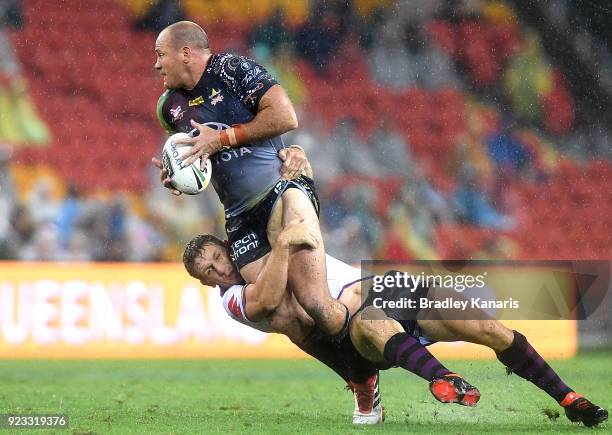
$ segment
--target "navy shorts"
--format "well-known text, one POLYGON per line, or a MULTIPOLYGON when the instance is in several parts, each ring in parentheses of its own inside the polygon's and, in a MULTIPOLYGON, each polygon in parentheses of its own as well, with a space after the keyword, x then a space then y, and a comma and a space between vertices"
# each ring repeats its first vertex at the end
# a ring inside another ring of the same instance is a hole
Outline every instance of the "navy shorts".
MULTIPOLYGON (((416 319, 420 310, 418 302, 414 309, 402 308, 389 308, 386 306, 382 309, 387 317, 397 321, 402 326, 406 333, 418 339, 424 345, 435 343, 424 335, 419 326, 416 319)), ((376 292, 371 289, 368 292, 367 296, 360 307, 355 313, 353 317, 367 307, 372 306, 375 298, 382 298, 386 300, 399 300, 403 297, 413 299, 417 301, 421 298, 426 298, 429 290, 427 287, 421 285, 412 292, 404 287, 399 287, 385 288, 383 292, 376 292)), ((390 271, 389 273, 395 273, 395 271, 390 271)), ((364 282, 362 286, 368 285, 364 282)))
POLYGON ((239 270, 248 264, 259 259, 267 254, 271 249, 267 234, 267 225, 273 209, 277 201, 287 189, 298 188, 309 198, 318 216, 320 208, 319 199, 312 179, 303 175, 297 179, 293 180, 280 179, 265 198, 252 208, 226 221, 226 231, 230 245, 230 257, 239 270))

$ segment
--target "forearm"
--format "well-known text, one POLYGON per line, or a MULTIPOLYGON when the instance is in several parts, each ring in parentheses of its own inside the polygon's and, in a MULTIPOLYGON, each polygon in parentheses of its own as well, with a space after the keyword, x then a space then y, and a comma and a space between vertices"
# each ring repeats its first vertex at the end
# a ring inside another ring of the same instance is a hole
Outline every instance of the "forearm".
POLYGON ((270 253, 267 261, 254 284, 249 289, 249 297, 247 297, 247 313, 250 319, 257 320, 267 315, 275 310, 281 303, 284 296, 285 296, 288 276, 289 249, 277 244, 270 253))

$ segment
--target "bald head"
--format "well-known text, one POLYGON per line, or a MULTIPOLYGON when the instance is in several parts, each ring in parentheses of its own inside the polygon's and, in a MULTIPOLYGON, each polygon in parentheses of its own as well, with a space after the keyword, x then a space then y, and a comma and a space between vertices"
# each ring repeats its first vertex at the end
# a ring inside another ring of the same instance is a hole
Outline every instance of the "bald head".
POLYGON ((189 21, 179 21, 181 22, 174 23, 165 28, 160 34, 160 37, 163 33, 167 34, 173 46, 177 49, 187 46, 194 50, 205 50, 209 49, 209 42, 208 37, 204 30, 197 24, 189 21))
POLYGON ((157 56, 155 67, 164 79, 164 86, 168 89, 192 89, 201 78, 211 54, 207 35, 202 28, 193 22, 183 21, 172 24, 164 29, 159 35, 155 43, 155 49, 157 56))

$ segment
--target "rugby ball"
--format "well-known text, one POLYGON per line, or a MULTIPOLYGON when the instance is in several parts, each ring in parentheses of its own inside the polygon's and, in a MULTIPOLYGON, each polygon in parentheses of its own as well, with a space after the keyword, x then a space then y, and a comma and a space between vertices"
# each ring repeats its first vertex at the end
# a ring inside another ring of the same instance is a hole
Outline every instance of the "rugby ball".
POLYGON ((163 168, 168 170, 168 175, 172 183, 172 186, 183 193, 193 195, 200 193, 208 186, 212 175, 212 166, 210 160, 207 159, 204 170, 200 170, 200 157, 191 165, 187 166, 181 161, 181 157, 188 151, 191 145, 185 144, 176 144, 175 141, 180 139, 191 138, 187 133, 176 133, 168 138, 163 146, 162 155, 162 162, 163 168))

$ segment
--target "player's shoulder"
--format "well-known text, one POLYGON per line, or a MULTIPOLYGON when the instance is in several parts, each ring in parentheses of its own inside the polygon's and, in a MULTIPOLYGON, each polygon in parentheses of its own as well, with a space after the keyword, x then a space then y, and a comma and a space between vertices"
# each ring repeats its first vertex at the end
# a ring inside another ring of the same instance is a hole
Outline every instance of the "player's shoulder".
POLYGON ((224 307, 227 312, 232 316, 241 319, 245 319, 244 308, 243 306, 244 302, 244 290, 247 285, 234 285, 224 290, 222 294, 222 298, 224 307))
POLYGON ((212 55, 207 71, 216 75, 230 74, 231 75, 239 74, 240 72, 250 70, 256 63, 254 60, 242 55, 235 54, 230 52, 220 52, 212 55))
POLYGON ((164 129, 170 134, 172 134, 176 132, 175 122, 181 119, 184 112, 188 106, 189 96, 184 89, 169 89, 162 93, 157 102, 156 109, 156 113, 158 120, 164 129))
POLYGON ((188 97, 183 89, 167 89, 159 97, 157 102, 157 106, 158 110, 164 109, 164 110, 168 108, 170 104, 176 103, 180 104, 185 101, 188 97))
POLYGON ((167 89, 162 93, 158 99, 157 104, 157 109, 158 115, 161 110, 163 110, 164 104, 168 101, 169 97, 176 91, 173 89, 167 89))
POLYGON ((158 120, 162 126, 168 133, 172 133, 175 130, 172 126, 168 117, 169 112, 168 108, 169 106, 168 104, 172 96, 176 90, 172 89, 168 89, 159 97, 156 108, 156 112, 158 120))

